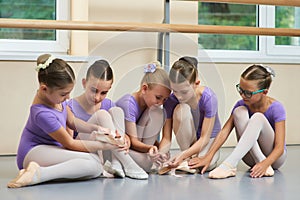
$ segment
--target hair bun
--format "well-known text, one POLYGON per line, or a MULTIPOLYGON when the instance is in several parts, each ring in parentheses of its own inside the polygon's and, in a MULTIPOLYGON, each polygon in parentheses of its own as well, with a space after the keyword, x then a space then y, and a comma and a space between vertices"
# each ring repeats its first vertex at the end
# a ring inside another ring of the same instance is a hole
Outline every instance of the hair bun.
POLYGON ((38 64, 36 68, 34 69, 38 72, 39 72, 41 68, 42 69, 45 69, 52 63, 54 59, 57 59, 55 57, 51 55, 47 60, 43 63, 38 64))
POLYGON ((275 77, 276 74, 275 73, 274 69, 270 68, 272 67, 262 65, 261 66, 265 68, 268 73, 272 76, 275 77))
POLYGON ((160 62, 156 61, 155 61, 153 62, 152 62, 144 66, 144 73, 153 73, 155 72, 157 68, 161 68, 161 66, 160 62))

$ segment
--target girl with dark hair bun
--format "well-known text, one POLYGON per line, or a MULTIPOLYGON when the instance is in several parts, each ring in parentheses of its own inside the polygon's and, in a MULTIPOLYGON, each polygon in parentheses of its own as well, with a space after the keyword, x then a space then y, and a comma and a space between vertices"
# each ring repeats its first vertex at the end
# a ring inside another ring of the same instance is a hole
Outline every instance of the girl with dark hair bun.
MULTIPOLYGON (((164 125, 163 133, 163 137, 159 148, 165 152, 169 151, 171 141, 172 131, 174 132, 177 142, 182 152, 171 160, 164 163, 163 168, 158 172, 162 174, 167 172, 174 168, 192 173, 196 173, 195 169, 189 169, 188 164, 188 160, 193 156, 200 156, 205 155, 221 128, 218 112, 218 103, 216 94, 208 87, 200 85, 200 81, 198 77, 198 73, 197 66, 198 62, 196 58, 187 56, 183 56, 173 64, 169 74, 171 89, 172 87, 173 93, 164 104, 166 112, 167 119, 164 125)), ((217 152, 209 165, 209 170, 215 168, 220 155, 217 152)))
MULTIPOLYGON (((86 77, 81 81, 85 91, 80 95, 70 100, 68 104, 75 116, 90 123, 99 125, 108 128, 112 133, 112 135, 116 134, 121 137, 116 142, 122 139, 124 142, 124 146, 122 149, 107 151, 99 152, 100 156, 103 154, 105 162, 104 165, 104 170, 110 173, 114 176, 124 178, 125 176, 137 179, 147 179, 148 175, 144 170, 137 165, 127 152, 130 146, 130 139, 125 133, 124 114, 122 108, 116 107, 113 101, 106 97, 113 84, 113 73, 112 69, 107 61, 102 59, 96 61, 88 68, 86 77)), ((89 139, 90 135, 91 134, 81 133, 77 136, 77 132, 74 132, 74 137, 81 139, 89 139)), ((113 142, 116 140, 108 141, 109 142, 113 142)))

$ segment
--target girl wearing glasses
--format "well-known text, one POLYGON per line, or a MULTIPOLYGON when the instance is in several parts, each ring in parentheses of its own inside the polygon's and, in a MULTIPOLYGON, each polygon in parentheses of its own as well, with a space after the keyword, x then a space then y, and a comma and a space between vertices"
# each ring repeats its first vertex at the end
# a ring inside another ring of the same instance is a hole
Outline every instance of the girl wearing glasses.
POLYGON ((240 83, 236 85, 237 90, 243 99, 238 101, 234 107, 231 115, 218 135, 207 154, 203 157, 190 160, 189 164, 191 168, 195 168, 203 166, 201 173, 204 173, 208 166, 214 155, 225 142, 234 127, 239 141, 232 153, 225 160, 221 165, 209 173, 209 178, 226 178, 236 175, 236 167, 241 159, 251 168, 250 173, 251 178, 258 178, 264 176, 274 176, 274 170, 282 166, 286 159, 287 153, 285 142, 285 127, 286 113, 282 104, 271 97, 267 96, 272 80, 275 75, 274 71, 269 67, 258 65, 252 65, 243 72, 240 79, 240 83))

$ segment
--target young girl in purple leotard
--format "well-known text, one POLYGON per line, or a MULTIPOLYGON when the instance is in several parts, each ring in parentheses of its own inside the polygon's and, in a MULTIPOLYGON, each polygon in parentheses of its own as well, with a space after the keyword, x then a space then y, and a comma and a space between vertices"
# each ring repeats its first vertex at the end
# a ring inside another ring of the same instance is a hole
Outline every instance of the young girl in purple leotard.
POLYGON ((210 161, 215 153, 225 142, 234 127, 237 135, 238 142, 234 150, 225 160, 221 165, 209 173, 209 178, 226 178, 236 175, 236 169, 238 162, 242 159, 247 165, 251 167, 250 172, 250 177, 257 178, 264 176, 274 176, 274 170, 282 166, 286 159, 287 153, 285 143, 285 129, 286 113, 282 104, 275 99, 267 95, 272 81, 272 77, 276 75, 270 67, 259 65, 252 65, 245 70, 241 75, 239 84, 235 85, 237 90, 243 99, 238 101, 234 107, 232 113, 222 129, 208 152, 204 157, 192 159, 189 163, 192 168, 203 166, 202 173, 206 170, 210 161))
POLYGON ((125 116, 125 129, 131 140, 131 145, 129 153, 134 160, 146 171, 149 172, 152 166, 160 156, 158 149, 158 136, 164 123, 164 113, 161 106, 170 95, 170 85, 167 72, 161 68, 160 62, 153 62, 144 66, 144 75, 141 81, 139 90, 131 94, 127 94, 120 98, 115 104, 123 109, 125 116))
POLYGON ((67 100, 74 86, 75 78, 73 70, 64 60, 56 58, 48 54, 43 54, 37 60, 37 66, 39 86, 30 109, 30 114, 20 140, 17 155, 17 163, 20 170, 18 176, 7 184, 8 187, 15 188, 32 185, 52 180, 84 180, 98 177, 103 171, 103 167, 100 161, 99 157, 96 153, 98 150, 123 148, 118 146, 96 141, 86 140, 75 140, 72 136, 65 128, 68 127, 79 132, 90 133, 94 131, 100 131, 109 134, 110 130, 95 124, 91 124, 75 117, 67 105, 67 100))
MULTIPOLYGON (((169 74, 170 81, 173 92, 164 104, 167 116, 167 119, 164 125, 162 142, 160 144, 160 150, 168 151, 170 145, 173 131, 181 151, 178 155, 174 156, 170 161, 164 163, 164 168, 161 169, 159 173, 164 173, 172 169, 180 169, 193 173, 197 170, 190 170, 187 165, 187 161, 192 157, 196 156, 196 157, 205 155, 221 128, 218 112, 218 102, 216 94, 209 87, 200 85, 200 81, 197 67, 198 63, 196 58, 188 56, 185 56, 180 58, 173 64, 169 74)), ((213 169, 216 165, 219 158, 219 153, 216 153, 209 166, 209 169, 213 169)))
MULTIPOLYGON (((113 101, 106 97, 113 84, 113 73, 112 69, 107 61, 102 59, 96 61, 88 68, 86 77, 82 79, 82 84, 85 91, 80 95, 68 101, 68 104, 75 116, 90 123, 97 124, 117 132, 124 139, 126 144, 122 150, 103 151, 99 152, 100 156, 104 154, 104 169, 115 176, 122 178, 126 176, 131 178, 140 179, 144 179, 148 178, 148 174, 143 169, 138 166, 128 153, 127 154, 130 144, 130 140, 125 132, 124 115, 123 110, 115 105, 113 101)), ((82 139, 89 138, 90 134, 80 133, 79 132, 78 139, 82 139)))

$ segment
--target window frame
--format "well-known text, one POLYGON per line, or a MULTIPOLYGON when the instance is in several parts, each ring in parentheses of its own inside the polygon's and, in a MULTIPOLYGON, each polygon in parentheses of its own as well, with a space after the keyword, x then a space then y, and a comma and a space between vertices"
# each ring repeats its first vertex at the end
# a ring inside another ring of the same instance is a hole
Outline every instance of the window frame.
MULTIPOLYGON (((56 30, 56 41, 34 40, 24 40, 4 39, 0 39, 0 60, 17 60, 15 55, 21 56, 30 60, 32 58, 36 59, 36 55, 46 51, 52 53, 60 54, 65 55, 69 52, 70 38, 70 31, 62 30, 56 30)), ((56 0, 56 20, 70 20, 70 4, 69 0, 60 1, 56 0)))
MULTIPOLYGON (((300 46, 275 45, 275 36, 258 36, 258 51, 250 51, 245 50, 241 51, 235 50, 211 50, 203 49, 199 48, 198 53, 198 58, 206 62, 223 62, 238 63, 242 62, 247 63, 300 63, 300 46), (203 56, 203 50, 206 53, 203 56)), ((258 26, 262 27, 275 28, 275 6, 265 5, 257 5, 258 7, 257 11, 258 17, 258 26)))

